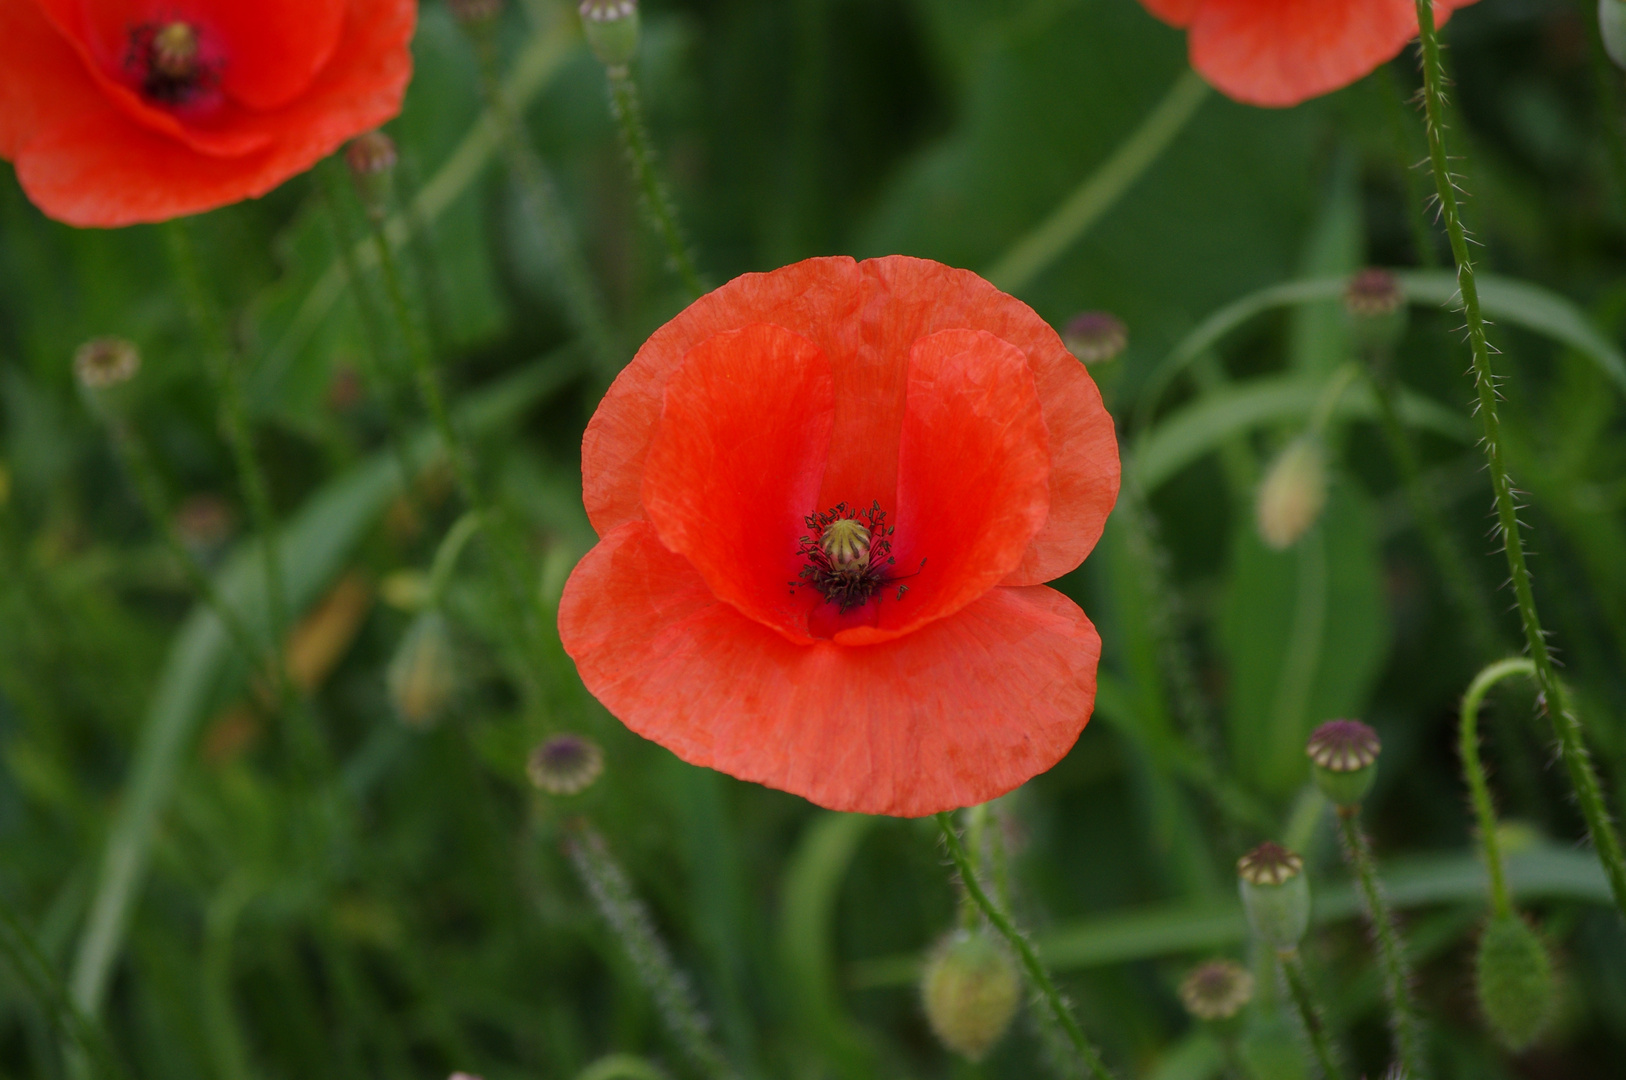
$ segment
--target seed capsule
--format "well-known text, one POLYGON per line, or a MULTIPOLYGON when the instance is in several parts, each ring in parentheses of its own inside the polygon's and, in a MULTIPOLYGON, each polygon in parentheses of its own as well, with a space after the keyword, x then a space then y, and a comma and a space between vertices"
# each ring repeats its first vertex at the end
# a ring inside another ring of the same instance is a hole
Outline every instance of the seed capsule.
POLYGON ((1369 791, 1376 776, 1375 766, 1381 749, 1381 742, 1375 730, 1357 720, 1342 719, 1325 722, 1313 732, 1306 746, 1306 752, 1313 765, 1313 775, 1318 786, 1331 802, 1340 807, 1349 807, 1358 804, 1369 791))
POLYGON ((613 71, 623 71, 636 55, 639 35, 639 9, 637 0, 582 0, 579 9, 586 40, 600 62, 613 71))
POLYGON ((1281 952, 1290 952, 1296 948, 1309 928, 1310 898, 1307 879, 1303 873, 1303 860, 1298 854, 1271 842, 1265 842, 1241 858, 1238 863, 1239 891, 1251 927, 1259 940, 1281 952))
POLYGON ((833 568, 839 571, 857 572, 866 569, 870 564, 871 530, 855 519, 845 518, 833 522, 824 529, 819 541, 833 568))
POLYGON ((105 390, 134 378, 141 366, 141 356, 135 345, 126 339, 115 337, 99 337, 86 342, 75 353, 73 364, 76 377, 84 387, 92 391, 105 390))
POLYGON ((986 932, 959 930, 942 941, 926 965, 921 985, 926 1015, 935 1034, 946 1046, 972 1061, 979 1061, 1008 1030, 1021 1000, 1020 974, 1005 947, 986 932))
POLYGON ((1119 356, 1127 346, 1127 326, 1115 316, 1105 311, 1087 311, 1079 314, 1069 321, 1063 333, 1064 344, 1073 355, 1089 366, 1112 360, 1119 356))
POLYGON ((575 794, 588 788, 603 771, 603 754, 598 745, 586 737, 569 733, 550 736, 533 750, 527 761, 527 773, 533 784, 549 794, 561 796, 575 794))
POLYGON ((1225 1021, 1234 1018, 1251 1001, 1254 991, 1254 979, 1250 972, 1235 961, 1222 958, 1208 961, 1193 970, 1180 985, 1179 993, 1183 1004, 1194 1017, 1207 1021, 1225 1021))

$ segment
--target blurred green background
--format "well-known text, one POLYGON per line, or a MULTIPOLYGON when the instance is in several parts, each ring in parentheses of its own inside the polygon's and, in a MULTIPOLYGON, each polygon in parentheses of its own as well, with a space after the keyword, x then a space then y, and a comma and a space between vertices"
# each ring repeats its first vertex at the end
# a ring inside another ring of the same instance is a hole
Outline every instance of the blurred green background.
MULTIPOLYGON (((1027 1077, 1047 1070, 1043 1024, 1025 1019, 980 1067, 958 1061, 931 1038, 912 982, 918 955, 955 923, 955 895, 931 823, 846 817, 682 763, 626 731, 585 694, 553 639, 545 663, 504 646, 493 557, 472 543, 445 593, 447 707, 429 723, 403 724, 386 684, 431 560, 461 508, 443 468, 429 467, 404 499, 394 484, 381 394, 358 375, 370 336, 336 253, 366 230, 347 188, 334 212, 313 177, 193 223, 212 283, 231 311, 302 621, 292 639, 325 744, 316 773, 304 769, 148 520, 70 366, 76 347, 101 333, 132 338, 146 362, 117 405, 148 443, 188 544, 242 603, 262 609, 244 504, 160 231, 78 232, 43 219, 0 166, 0 893, 60 989, 97 994, 109 1043, 132 1077, 573 1077, 613 1052, 675 1076, 697 1076, 560 850, 569 818, 591 818, 643 898, 743 1077, 1027 1077), (526 753, 549 732, 586 732, 605 747, 605 775, 583 795, 547 797, 525 780, 526 753), (140 851, 147 860, 110 900, 108 868, 140 851), (150 852, 131 823, 154 812, 150 852)), ((1517 651, 1457 316, 1419 292, 1393 371, 1412 395, 1428 495, 1445 513, 1489 622, 1472 624, 1451 605, 1369 408, 1353 404, 1328 431, 1333 463, 1329 509, 1296 549, 1270 552, 1253 533, 1253 485, 1353 348, 1337 299, 1269 307, 1221 337, 1152 401, 1153 371, 1215 309, 1286 281, 1335 278, 1368 264, 1429 270, 1450 259, 1438 234, 1415 240, 1423 145, 1412 53, 1350 88, 1288 111, 1253 110, 1214 96, 1104 218, 1018 293, 1057 327, 1080 309, 1109 309, 1129 325, 1128 353, 1098 371, 1146 498, 1126 501, 1091 560, 1060 583, 1098 623, 1105 641, 1097 716, 1067 760, 999 804, 1018 908, 1108 1059, 1126 1076, 1218 1076, 1219 1053, 1182 1012, 1174 987, 1197 959, 1245 955, 1233 860, 1259 840, 1295 838, 1305 849, 1322 916, 1305 951, 1356 1069, 1378 1077, 1388 1053, 1376 976, 1325 814, 1305 795, 1304 735, 1324 718, 1362 716, 1386 744, 1367 820, 1413 942, 1439 1077, 1604 1079, 1626 1070, 1626 943, 1525 683, 1495 693, 1486 726, 1493 783, 1512 830, 1514 884, 1557 950, 1563 988, 1558 1021, 1539 1047, 1516 1057, 1498 1049, 1477 1018, 1469 963, 1485 904, 1454 747, 1457 698, 1485 660, 1517 651)), ((711 283, 812 255, 907 253, 986 271, 1133 133, 1185 68, 1185 39, 1129 0, 650 0, 636 69, 653 136, 703 273, 711 283)), ((1601 60, 1590 4, 1480 0, 1446 28, 1458 89, 1453 129, 1485 269, 1526 283, 1492 306, 1511 467, 1526 497, 1538 593, 1618 815, 1626 809, 1626 369, 1626 177, 1619 74, 1601 60)), ((579 434, 615 368, 688 298, 639 210, 595 60, 568 5, 532 0, 502 14, 500 59, 612 318, 613 354, 597 357, 575 337, 539 232, 484 116, 475 51, 443 5, 424 4, 395 180, 404 261, 486 480, 523 524, 544 605, 594 538, 579 504, 579 434)), ((12 964, 0 971, 0 1073, 56 1078, 72 1065, 49 994, 12 964)), ((1290 1030, 1267 1000, 1248 1021, 1268 1076, 1308 1076, 1290 1030)), ((362 257, 362 296, 383 307, 373 262, 362 257)), ((404 365, 402 343, 387 330, 386 365, 404 365)))

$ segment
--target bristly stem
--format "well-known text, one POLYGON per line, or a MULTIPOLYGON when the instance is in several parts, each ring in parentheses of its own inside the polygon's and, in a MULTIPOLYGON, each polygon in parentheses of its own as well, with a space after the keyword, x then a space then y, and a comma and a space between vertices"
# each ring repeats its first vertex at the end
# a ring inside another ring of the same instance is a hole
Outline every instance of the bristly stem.
POLYGON ((1326 1080, 1343 1080, 1343 1074, 1338 1064, 1322 1014, 1312 994, 1298 953, 1294 951, 1280 955, 1278 959, 1296 1009, 1315 1058, 1326 1080))
POLYGON ((1477 822, 1479 843, 1489 879, 1493 911, 1498 918, 1512 916, 1513 909, 1506 881, 1497 828, 1497 818, 1481 757, 1477 721, 1478 712, 1485 695, 1500 680, 1516 674, 1535 676, 1535 664, 1528 658, 1514 657, 1489 665, 1473 679, 1462 699, 1459 722, 1459 751, 1477 822))
POLYGON ((607 68, 612 113, 617 123, 626 153, 653 225, 665 244, 671 264, 693 296, 698 298, 705 289, 679 224, 677 211, 669 189, 659 175, 656 156, 644 121, 636 83, 627 65, 607 68))
POLYGON ((1098 1052, 1081 1029, 1070 1007, 1057 988, 1026 937, 982 886, 975 867, 954 826, 951 813, 939 812, 935 816, 946 845, 968 896, 1018 955, 1034 988, 1044 1000, 1074 1049, 1092 1076, 1100 1080, 1110 1080, 1111 1076, 1098 1052))
POLYGON ((1378 878, 1369 840, 1360 824, 1358 807, 1338 808, 1337 815, 1344 854, 1355 875, 1367 921, 1377 943, 1386 997, 1390 1008, 1390 1021, 1396 1057, 1408 1080, 1424 1080, 1427 1074, 1427 1063, 1420 1017, 1412 987, 1412 973, 1405 943, 1391 906, 1378 878))
POLYGON ((1467 326, 1489 470, 1494 490, 1500 531, 1524 633, 1545 709, 1552 720, 1564 761, 1596 854, 1608 879, 1618 909, 1626 917, 1626 861, 1584 741, 1580 722, 1557 675, 1536 607, 1522 542, 1513 487, 1505 462, 1498 416, 1498 392, 1491 364, 1473 266, 1446 151, 1443 124, 1445 73, 1430 0, 1416 0, 1422 55, 1429 154, 1443 218, 1457 268, 1458 284, 1467 326))

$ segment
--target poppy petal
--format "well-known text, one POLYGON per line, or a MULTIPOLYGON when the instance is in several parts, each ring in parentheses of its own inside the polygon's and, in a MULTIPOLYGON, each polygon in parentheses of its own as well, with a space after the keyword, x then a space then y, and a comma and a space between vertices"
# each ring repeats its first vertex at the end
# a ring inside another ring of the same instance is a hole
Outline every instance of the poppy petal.
POLYGON ((1047 587, 995 588, 957 613, 890 642, 855 649, 830 642, 797 645, 717 599, 689 563, 663 546, 648 523, 634 522, 614 530, 581 561, 568 582, 560 604, 560 636, 589 690, 630 728, 688 761, 794 793, 830 809, 917 817, 995 798, 1055 764, 1073 745, 1092 712, 1100 641, 1092 624, 1070 600, 1047 587))
POLYGON ((23 148, 42 131, 62 121, 109 109, 70 43, 29 1, 0 3, 0 156, 14 161, 23 148))
POLYGON ((807 641, 807 598, 792 586, 802 565, 796 545, 818 493, 830 440, 833 394, 829 363, 816 345, 782 327, 760 324, 715 335, 695 347, 666 383, 660 426, 649 451, 643 479, 643 503, 663 544, 688 559, 717 597, 796 640, 807 641))
POLYGON ((896 527, 891 539, 896 573, 910 576, 902 596, 881 595, 875 625, 842 630, 834 636, 837 643, 859 645, 888 640, 955 613, 1000 583, 1016 566, 1048 515, 1050 458, 1047 435, 1027 358, 1015 346, 985 331, 946 330, 918 340, 911 349, 898 469, 896 527))
POLYGON ((1157 18, 1173 26, 1182 28, 1189 25, 1204 0, 1141 0, 1143 6, 1157 18))

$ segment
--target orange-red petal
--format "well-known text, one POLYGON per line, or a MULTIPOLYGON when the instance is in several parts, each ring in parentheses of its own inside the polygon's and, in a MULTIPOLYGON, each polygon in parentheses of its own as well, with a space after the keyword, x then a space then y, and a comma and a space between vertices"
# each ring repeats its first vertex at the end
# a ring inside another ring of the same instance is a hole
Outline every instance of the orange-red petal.
POLYGON ((663 545, 687 558, 719 599, 796 639, 807 640, 807 597, 792 586, 801 568, 796 546, 819 489, 829 448, 833 400, 829 362, 815 344, 781 327, 759 324, 712 336, 693 348, 666 384, 659 430, 650 448, 643 478, 643 503, 663 545))
POLYGON ((1087 618, 1065 596, 1047 588, 995 588, 956 614, 893 641, 854 649, 831 642, 797 645, 717 599, 688 561, 663 547, 649 524, 635 521, 613 530, 577 565, 559 606, 561 638, 589 690, 631 729, 665 746, 684 760, 794 793, 834 810, 913 816, 979 803, 1007 792, 1057 762, 1075 742, 1092 711, 1100 640, 1087 618))

